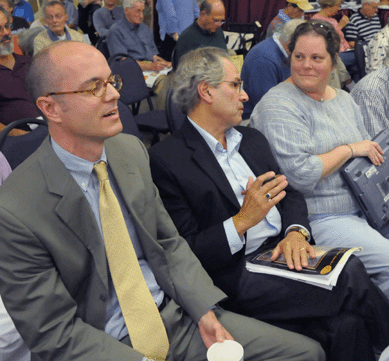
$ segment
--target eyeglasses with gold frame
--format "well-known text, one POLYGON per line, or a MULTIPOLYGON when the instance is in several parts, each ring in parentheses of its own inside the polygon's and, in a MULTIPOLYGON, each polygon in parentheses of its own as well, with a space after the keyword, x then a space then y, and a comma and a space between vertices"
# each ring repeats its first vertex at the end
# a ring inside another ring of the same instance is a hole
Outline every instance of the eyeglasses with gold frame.
POLYGON ((60 92, 48 92, 43 95, 46 96, 59 95, 68 94, 77 94, 88 93, 96 97, 103 97, 106 93, 107 88, 108 84, 111 84, 115 90, 120 91, 123 85, 122 78, 118 75, 111 75, 106 81, 100 80, 96 80, 92 85, 91 89, 85 90, 72 91, 60 92))

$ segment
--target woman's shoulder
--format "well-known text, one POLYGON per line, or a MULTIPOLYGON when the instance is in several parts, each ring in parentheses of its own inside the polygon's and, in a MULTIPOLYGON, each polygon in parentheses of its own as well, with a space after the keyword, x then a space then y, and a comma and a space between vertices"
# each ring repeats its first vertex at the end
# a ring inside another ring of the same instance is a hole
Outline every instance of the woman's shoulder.
POLYGON ((288 106, 292 106, 292 104, 301 103, 301 91, 293 84, 285 81, 280 83, 272 88, 264 95, 259 103, 273 103, 274 106, 277 107, 285 105, 288 106))

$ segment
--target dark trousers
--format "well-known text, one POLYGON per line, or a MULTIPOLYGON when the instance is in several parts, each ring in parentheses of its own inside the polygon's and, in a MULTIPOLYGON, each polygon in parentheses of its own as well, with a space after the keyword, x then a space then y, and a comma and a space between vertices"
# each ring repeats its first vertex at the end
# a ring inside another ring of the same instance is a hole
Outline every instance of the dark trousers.
POLYGON ((351 256, 340 276, 337 285, 331 291, 303 283, 286 279, 281 277, 252 273, 244 269, 246 260, 251 259, 251 255, 242 260, 242 272, 237 295, 222 306, 234 311, 308 336, 320 342, 327 355, 327 361, 364 361, 375 360, 373 346, 380 350, 389 345, 389 301, 378 287, 371 282, 361 261, 356 256, 351 256))

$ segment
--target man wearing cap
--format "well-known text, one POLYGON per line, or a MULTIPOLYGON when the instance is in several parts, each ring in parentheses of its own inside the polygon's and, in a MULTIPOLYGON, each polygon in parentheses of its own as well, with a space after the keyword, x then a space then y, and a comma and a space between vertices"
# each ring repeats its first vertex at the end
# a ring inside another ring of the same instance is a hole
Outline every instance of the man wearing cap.
POLYGON ((297 18, 302 18, 304 14, 304 11, 312 10, 313 6, 309 2, 308 0, 287 0, 286 7, 280 10, 278 14, 271 22, 268 27, 266 37, 267 38, 273 35, 273 33, 280 33, 280 32, 285 24, 292 19, 297 18))

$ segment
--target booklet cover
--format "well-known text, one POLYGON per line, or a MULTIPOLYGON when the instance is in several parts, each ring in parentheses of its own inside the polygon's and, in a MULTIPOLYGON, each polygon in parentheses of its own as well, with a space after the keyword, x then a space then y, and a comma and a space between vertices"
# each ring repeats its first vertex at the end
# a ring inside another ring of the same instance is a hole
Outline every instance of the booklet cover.
POLYGON ((288 278, 307 283, 328 289, 332 289, 336 284, 338 277, 351 254, 362 249, 360 247, 350 248, 336 248, 321 246, 314 246, 316 254, 316 258, 310 258, 308 254, 308 267, 303 269, 302 271, 290 270, 287 265, 283 254, 278 257, 276 261, 270 261, 272 254, 272 250, 259 254, 254 257, 246 264, 246 268, 252 272, 270 274, 288 278))

